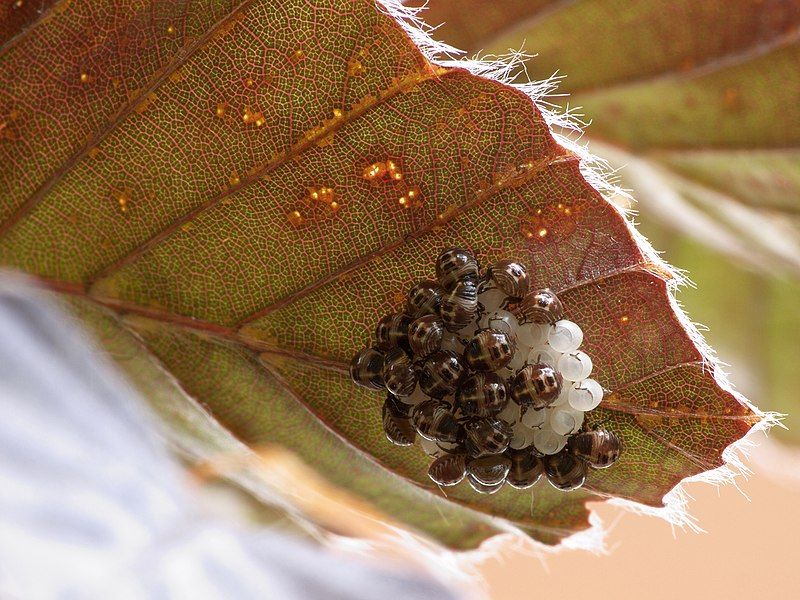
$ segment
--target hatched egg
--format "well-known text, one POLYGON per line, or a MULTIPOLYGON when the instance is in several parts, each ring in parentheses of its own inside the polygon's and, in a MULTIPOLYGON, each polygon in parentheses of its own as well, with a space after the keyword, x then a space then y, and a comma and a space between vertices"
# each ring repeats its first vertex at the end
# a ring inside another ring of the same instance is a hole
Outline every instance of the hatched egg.
POLYGON ((405 404, 412 405, 416 405, 431 398, 428 396, 417 386, 414 392, 409 396, 403 397, 399 397, 399 400, 405 404))
POLYGON ((572 381, 580 381, 586 378, 591 374, 593 365, 590 357, 585 353, 581 351, 576 351, 562 354, 557 363, 557 367, 565 380, 572 381))
POLYGON ((484 306, 484 309, 487 313, 499 310, 506 300, 506 294, 497 288, 492 288, 481 293, 478 298, 479 302, 484 306))
POLYGON ((441 347, 444 350, 450 350, 460 355, 463 351, 464 345, 459 335, 456 333, 445 330, 442 336, 441 347))
POLYGON ((509 400, 504 409, 497 414, 497 418, 507 423, 514 424, 520 420, 521 407, 512 400, 509 400))
POLYGON ((530 428, 536 429, 541 427, 545 423, 547 416, 546 411, 542 409, 538 410, 531 408, 527 408, 521 417, 520 421, 525 425, 530 428))
POLYGON ((567 435, 575 432, 579 429, 583 422, 584 415, 582 411, 576 410, 570 406, 560 408, 548 409, 550 413, 548 421, 550 426, 554 433, 561 435, 567 435))
POLYGON ((583 332, 577 324, 567 320, 561 320, 550 326, 548 334, 548 342, 551 347, 558 352, 566 353, 575 351, 579 348, 583 341, 583 332))
POLYGON ((571 385, 564 385, 562 388, 560 393, 556 400, 550 405, 550 408, 554 408, 566 405, 568 402, 569 393, 571 389, 571 385))
POLYGON ((491 328, 499 329, 508 332, 516 332, 519 327, 515 316, 509 311, 498 309, 488 315, 487 326, 491 328))
POLYGON ((497 329, 509 333, 517 331, 518 327, 516 320, 510 312, 502 310, 496 310, 492 312, 487 312, 483 314, 478 322, 478 327, 482 329, 497 329))
POLYGON ((535 430, 527 426, 521 422, 517 422, 512 428, 512 438, 510 444, 509 443, 510 448, 517 450, 531 446, 533 443, 533 439, 535 430))
POLYGON ((528 363, 532 364, 537 363, 543 363, 555 368, 557 367, 561 354, 556 352, 552 349, 547 347, 542 348, 533 348, 528 355, 528 363))
POLYGON ((518 341, 520 345, 532 348, 537 348, 543 346, 547 340, 548 330, 548 326, 534 323, 527 323, 518 327, 518 341))
POLYGON ((420 446, 426 454, 434 458, 438 458, 456 450, 460 447, 458 443, 444 442, 432 440, 419 436, 420 446))
POLYGON ((568 399, 571 407, 580 411, 587 411, 592 410, 598 406, 601 402, 604 394, 602 386, 596 381, 592 379, 586 379, 576 384, 570 388, 568 399))
POLYGON ((564 448, 567 442, 567 437, 562 435, 557 434, 548 428, 544 428, 535 431, 533 443, 536 449, 543 454, 552 455, 557 453, 564 448))
POLYGON ((526 362, 526 358, 525 354, 521 352, 517 352, 514 356, 511 361, 507 366, 507 368, 510 372, 509 375, 514 373, 518 370, 525 366, 526 362))

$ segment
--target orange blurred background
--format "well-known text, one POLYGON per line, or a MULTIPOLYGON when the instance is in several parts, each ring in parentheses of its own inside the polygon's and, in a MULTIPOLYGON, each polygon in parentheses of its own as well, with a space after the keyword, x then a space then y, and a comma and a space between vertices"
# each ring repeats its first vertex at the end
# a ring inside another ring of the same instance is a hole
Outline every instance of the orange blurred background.
POLYGON ((774 600, 800 597, 800 572, 797 543, 800 538, 800 520, 795 516, 800 500, 800 457, 779 444, 766 442, 753 451, 751 467, 756 473, 747 480, 739 479, 740 490, 730 485, 719 488, 700 482, 687 483, 686 490, 693 498, 687 508, 704 532, 674 531, 668 523, 658 518, 634 515, 614 506, 596 504, 595 509, 609 531, 607 537, 608 554, 598 556, 585 551, 564 550, 537 560, 532 558, 529 551, 504 543, 495 556, 482 562, 479 570, 486 580, 488 596, 494 600, 528 600, 539 597, 591 598, 595 593, 611 600, 641 599, 708 598, 748 599, 767 597, 774 600))

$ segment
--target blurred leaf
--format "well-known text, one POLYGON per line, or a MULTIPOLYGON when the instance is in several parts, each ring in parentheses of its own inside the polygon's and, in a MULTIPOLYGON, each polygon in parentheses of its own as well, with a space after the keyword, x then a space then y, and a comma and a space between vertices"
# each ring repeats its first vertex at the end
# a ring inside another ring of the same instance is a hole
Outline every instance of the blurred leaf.
POLYGON ((637 246, 623 217, 582 178, 578 158, 557 144, 529 96, 459 69, 429 64, 397 22, 369 2, 254 2, 60 2, 0 48, 2 138, 0 260, 37 276, 52 289, 70 296, 104 341, 128 336, 136 362, 120 361, 176 427, 188 427, 183 414, 170 416, 169 405, 189 397, 204 406, 239 439, 253 445, 284 444, 325 477, 394 518, 455 548, 470 548, 512 524, 550 544, 589 526, 586 501, 617 496, 655 506, 680 479, 722 465, 722 451, 760 419, 720 385, 669 303, 669 274, 637 246), (354 388, 346 374, 349 357, 366 342, 378 317, 401 306, 411 282, 430 275, 437 253, 450 244, 471 247, 484 264, 503 256, 517 256, 529 265, 535 279, 554 288, 584 330, 597 377, 611 393, 593 418, 608 423, 625 440, 626 452, 614 469, 592 472, 584 489, 566 494, 542 482, 530 494, 508 489, 487 498, 462 485, 443 494, 427 477, 427 458, 419 449, 390 447, 382 433, 379 396, 354 388), (371 163, 391 158, 402 168, 402 181, 367 182, 362 174, 371 163), (414 188, 418 204, 407 208, 398 201, 414 188))
MULTIPOLYGON (((481 17, 479 0, 433 0, 422 16, 432 24, 445 23, 436 33, 445 41, 473 52, 501 53, 522 46, 538 56, 525 65, 531 78, 545 78, 557 71, 565 76, 558 89, 568 96, 550 100, 580 109, 593 124, 586 130, 593 150, 620 170, 621 183, 634 191, 643 231, 666 253, 669 260, 687 270, 701 291, 681 295, 691 315, 710 327, 710 340, 734 366, 733 377, 749 395, 765 398, 773 409, 785 411, 796 405, 794 366, 800 357, 797 307, 763 298, 782 297, 800 283, 800 69, 800 3, 796 0, 747 0, 738 2, 679 0, 585 0, 574 2, 531 3, 514 0, 492 3, 491 18, 481 17), (722 284, 722 294, 708 288, 722 284)), ((800 440, 800 428, 790 426, 778 434, 800 440)))

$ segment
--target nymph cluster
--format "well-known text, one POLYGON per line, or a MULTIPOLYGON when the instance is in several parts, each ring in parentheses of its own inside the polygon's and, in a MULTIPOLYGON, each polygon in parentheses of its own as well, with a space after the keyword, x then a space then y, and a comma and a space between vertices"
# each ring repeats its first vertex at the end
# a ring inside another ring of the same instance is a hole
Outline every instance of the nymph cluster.
POLYGON ((525 267, 515 260, 501 260, 481 273, 475 257, 465 249, 453 248, 444 251, 435 262, 436 280, 424 280, 411 287, 404 312, 387 315, 377 323, 374 346, 358 352, 351 362, 351 377, 356 384, 371 389, 389 391, 383 406, 383 427, 389 442, 406 447, 414 443, 418 434, 424 451, 433 458, 428 476, 440 486, 456 485, 465 478, 478 493, 495 493, 506 483, 520 490, 532 486, 543 473, 554 487, 567 491, 582 486, 589 468, 608 468, 620 455, 620 440, 610 431, 583 428, 584 413, 597 407, 603 399, 603 387, 590 377, 593 360, 579 349, 584 339, 580 326, 564 317, 564 306, 551 289, 533 289, 525 267))

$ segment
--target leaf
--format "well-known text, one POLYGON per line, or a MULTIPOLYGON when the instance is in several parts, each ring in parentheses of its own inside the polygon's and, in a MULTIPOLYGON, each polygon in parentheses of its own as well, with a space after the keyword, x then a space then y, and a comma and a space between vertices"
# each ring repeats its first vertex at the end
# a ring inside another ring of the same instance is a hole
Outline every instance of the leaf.
POLYGON ((69 297, 102 340, 124 340, 134 359, 120 362, 155 401, 170 424, 186 429, 186 422, 169 417, 169 404, 193 398, 242 442, 284 444, 327 478, 400 521, 454 548, 471 548, 500 531, 521 530, 550 544, 589 526, 586 502, 615 496, 655 506, 682 478, 724 465, 722 452, 762 418, 716 381, 717 374, 671 307, 672 275, 635 240, 623 216, 583 179, 579 157, 556 143, 533 100, 518 90, 459 68, 429 63, 398 22, 373 2, 306 2, 91 2, 59 3, 0 47, 0 111, 4 121, 0 261, 34 275, 51 289, 69 297), (598 378, 612 391, 598 418, 611 423, 629 448, 613 470, 592 472, 584 489, 566 494, 540 483, 531 494, 508 489, 486 498, 461 485, 444 495, 426 476, 427 461, 418 449, 390 447, 381 433, 379 397, 354 388, 345 374, 349 358, 367 339, 377 318, 400 305, 413 280, 428 276, 440 248, 457 243, 474 249, 483 265, 501 256, 517 256, 528 262, 536 280, 555 288, 585 331, 598 378), (403 181, 376 185, 362 178, 365 167, 388 158, 398 161, 403 181), (414 187, 422 205, 404 209, 398 199, 414 187), (526 236, 532 218, 548 232, 543 236, 526 236))
POLYGON ((709 338, 733 367, 733 380, 751 396, 760 397, 772 408, 789 414, 788 429, 776 432, 785 440, 798 441, 797 427, 792 427, 798 379, 794 365, 799 359, 795 308, 781 299, 792 297, 800 283, 800 82, 796 66, 800 57, 800 3, 751 0, 736 3, 647 0, 588 0, 581 2, 530 2, 510 0, 494 4, 484 17, 482 1, 434 0, 422 15, 431 24, 445 23, 436 33, 446 41, 471 51, 502 53, 524 45, 537 56, 525 65, 530 77, 545 78, 557 71, 563 76, 559 93, 548 100, 584 113, 593 124, 586 130, 592 149, 619 170, 621 183, 637 196, 642 231, 698 284, 701 292, 685 291, 681 298, 692 316, 709 327, 709 338), (766 298, 757 318, 741 319, 760 298, 766 298))

